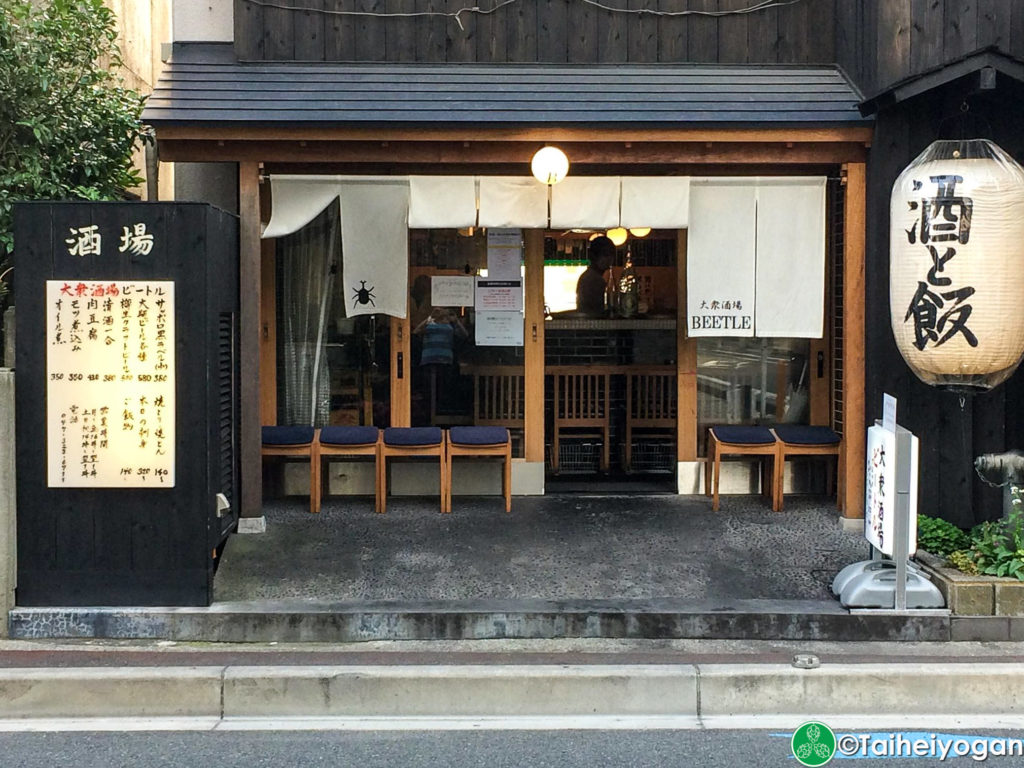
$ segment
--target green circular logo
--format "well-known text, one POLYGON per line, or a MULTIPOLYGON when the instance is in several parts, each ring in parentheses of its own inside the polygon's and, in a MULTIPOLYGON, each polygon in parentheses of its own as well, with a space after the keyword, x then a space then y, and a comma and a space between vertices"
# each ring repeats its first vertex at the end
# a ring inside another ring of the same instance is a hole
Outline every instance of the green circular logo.
POLYGON ((791 741, 791 746, 794 757, 801 765, 814 767, 824 765, 829 762, 836 750, 837 743, 835 735, 831 728, 823 723, 813 721, 803 724, 794 731, 791 741))

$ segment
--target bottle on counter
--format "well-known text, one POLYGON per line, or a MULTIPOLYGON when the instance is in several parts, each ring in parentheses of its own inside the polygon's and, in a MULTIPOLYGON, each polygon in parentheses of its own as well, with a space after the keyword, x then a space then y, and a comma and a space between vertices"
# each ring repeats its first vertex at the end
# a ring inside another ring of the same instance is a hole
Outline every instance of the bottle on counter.
POLYGON ((619 314, 625 318, 633 317, 637 314, 639 301, 639 286, 632 260, 631 253, 628 249, 624 266, 618 282, 619 299, 618 304, 619 314))

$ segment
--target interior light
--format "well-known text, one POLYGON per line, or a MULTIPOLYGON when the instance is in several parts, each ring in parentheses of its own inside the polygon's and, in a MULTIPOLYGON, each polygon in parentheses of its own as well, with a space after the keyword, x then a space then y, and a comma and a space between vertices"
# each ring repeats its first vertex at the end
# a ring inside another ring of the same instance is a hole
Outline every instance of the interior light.
POLYGON ((651 227, 641 227, 637 228, 630 228, 629 233, 635 237, 640 238, 646 237, 651 231, 651 227))
POLYGON ((589 236, 588 241, 592 241, 601 236, 602 236, 600 232, 594 232, 589 236))
POLYGON ((569 160, 563 151, 553 146, 545 146, 536 152, 531 161, 531 169, 533 176, 541 182, 550 186, 558 183, 567 175, 569 167, 569 160))
POLYGON ((606 235, 612 242, 616 246, 620 246, 624 244, 628 238, 628 233, 626 229, 622 227, 618 227, 607 230, 606 235))

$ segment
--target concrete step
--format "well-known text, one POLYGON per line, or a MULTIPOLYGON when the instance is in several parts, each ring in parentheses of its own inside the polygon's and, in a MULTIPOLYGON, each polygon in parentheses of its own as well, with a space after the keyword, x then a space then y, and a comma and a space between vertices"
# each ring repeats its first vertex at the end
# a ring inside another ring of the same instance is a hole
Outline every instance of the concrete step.
POLYGON ((824 665, 815 669, 799 669, 784 664, 468 665, 253 666, 17 668, 0 670, 0 719, 133 717, 142 718, 534 718, 587 717, 738 718, 768 715, 819 717, 859 715, 1020 715, 1024 710, 1024 663, 973 662, 957 664, 877 663, 824 665))
POLYGON ((299 600, 224 602, 208 607, 160 608, 20 607, 10 611, 10 637, 22 639, 51 638, 135 638, 214 642, 352 642, 378 640, 446 640, 560 638, 737 639, 790 640, 947 641, 953 639, 1009 640, 1024 639, 1024 618, 965 624, 943 613, 871 614, 848 612, 833 601, 785 600, 738 600, 716 604, 700 604, 667 598, 639 600, 552 600, 358 601, 340 602, 299 600))

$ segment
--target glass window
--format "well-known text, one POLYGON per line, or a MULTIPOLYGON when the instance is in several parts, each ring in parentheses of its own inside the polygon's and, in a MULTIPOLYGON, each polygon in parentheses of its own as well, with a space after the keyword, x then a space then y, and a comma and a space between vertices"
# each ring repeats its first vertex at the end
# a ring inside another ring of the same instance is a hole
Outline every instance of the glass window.
POLYGON ((808 364, 810 347, 807 339, 711 338, 699 338, 698 343, 698 401, 697 406, 699 453, 705 455, 707 428, 716 424, 769 425, 780 422, 807 423, 809 416, 809 385, 808 364))
POLYGON ((341 237, 336 205, 330 207, 302 230, 277 240, 277 311, 278 423, 288 425, 369 425, 386 426, 389 422, 389 337, 386 319, 375 316, 346 317, 344 297, 341 288, 341 237))
MULTIPOLYGON (((522 457, 525 397, 523 344, 485 343, 473 300, 458 306, 436 306, 432 301, 432 285, 436 279, 487 276, 487 235, 485 230, 411 230, 410 235, 411 250, 410 269, 411 388, 411 420, 413 426, 436 426, 447 427, 461 425, 506 426, 511 432, 514 456, 522 457)), ((522 333, 522 316, 520 312, 513 320, 522 333)))

